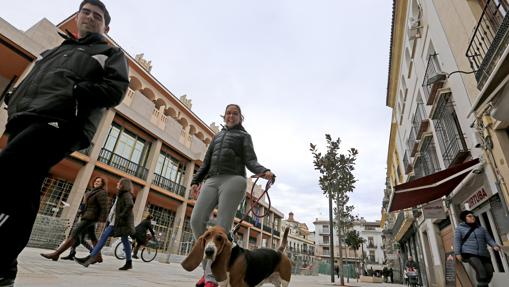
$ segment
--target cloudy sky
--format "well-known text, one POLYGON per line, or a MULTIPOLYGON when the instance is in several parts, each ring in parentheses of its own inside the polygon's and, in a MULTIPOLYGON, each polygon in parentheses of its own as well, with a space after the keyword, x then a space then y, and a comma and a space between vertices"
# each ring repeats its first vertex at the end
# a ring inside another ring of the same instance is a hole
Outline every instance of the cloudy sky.
MULTIPOLYGON (((318 185, 318 174, 313 167, 309 143, 315 143, 325 151, 325 133, 341 138, 343 152, 352 146, 360 150, 355 173, 358 181, 350 202, 356 206, 355 212, 369 220, 379 219, 385 179, 385 168, 390 122, 390 109, 385 106, 387 79, 392 0, 355 1, 339 0, 259 0, 255 1, 227 0, 192 0, 182 1, 172 0, 122 1, 104 0, 112 16, 110 36, 132 55, 143 53, 153 64, 152 72, 176 97, 185 94, 192 99, 193 111, 207 123, 221 122, 221 115, 227 103, 237 103, 242 107, 245 118, 245 127, 252 136, 259 161, 277 174, 277 183, 271 190, 272 205, 287 215, 292 210, 297 221, 306 222, 312 231, 314 218, 328 218, 328 204, 318 185)), ((80 1, 58 0, 45 1, 24 0, 20 1, 1 1, 0 16, 21 30, 25 30, 44 17, 57 24, 76 11, 80 1)))

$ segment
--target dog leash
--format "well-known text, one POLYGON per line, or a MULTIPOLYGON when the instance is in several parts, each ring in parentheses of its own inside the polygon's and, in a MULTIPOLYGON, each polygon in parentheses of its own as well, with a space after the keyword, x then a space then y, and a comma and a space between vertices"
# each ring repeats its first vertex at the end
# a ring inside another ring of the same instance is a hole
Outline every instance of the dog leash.
POLYGON ((260 179, 261 175, 254 175, 250 177, 256 179, 252 186, 251 191, 251 197, 249 201, 251 206, 249 210, 247 211, 241 219, 231 230, 229 235, 234 242, 235 240, 235 233, 240 229, 241 223, 247 219, 249 212, 253 212, 254 217, 261 218, 266 217, 269 213, 271 206, 271 200, 268 191, 275 181, 275 175, 273 175, 272 179, 267 181, 265 188, 261 195, 255 200, 254 193, 254 188, 258 180, 260 179), (267 195, 268 203, 268 210, 262 215, 254 211, 254 206, 262 199, 265 194, 267 195))

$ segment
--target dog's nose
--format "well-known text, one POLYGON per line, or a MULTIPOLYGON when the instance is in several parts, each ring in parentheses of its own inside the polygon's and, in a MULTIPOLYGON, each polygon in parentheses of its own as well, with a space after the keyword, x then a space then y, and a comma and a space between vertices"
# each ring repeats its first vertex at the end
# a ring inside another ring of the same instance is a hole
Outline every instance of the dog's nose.
POLYGON ((210 247, 208 248, 206 248, 205 253, 205 255, 209 257, 213 255, 214 253, 214 249, 210 247))

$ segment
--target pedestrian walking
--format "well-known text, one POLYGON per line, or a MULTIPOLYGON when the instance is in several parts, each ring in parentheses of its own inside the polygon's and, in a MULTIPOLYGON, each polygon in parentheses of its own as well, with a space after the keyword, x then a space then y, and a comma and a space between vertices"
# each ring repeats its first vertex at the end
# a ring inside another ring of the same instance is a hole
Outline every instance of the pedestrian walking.
POLYGON ((391 283, 394 283, 393 276, 393 269, 391 266, 389 269, 389 275, 391 283))
POLYGON ((138 258, 137 254, 140 247, 145 245, 149 240, 153 238, 156 242, 157 240, 154 230, 153 231, 152 222, 153 217, 151 214, 147 214, 147 215, 135 228, 135 233, 131 236, 135 242, 132 259, 133 258, 138 259, 138 258), (151 232, 149 236, 147 232, 151 232))
POLYGON ((6 94, 5 101, 8 107, 8 118, 5 132, 8 138, 7 144, 0 153, 0 181, 2 185, 0 195, 0 234, 9 236, 0 236, 0 243, 2 249, 0 260, 0 286, 13 285, 17 272, 17 257, 27 244, 39 207, 41 185, 50 168, 72 152, 88 147, 105 110, 121 103, 128 86, 128 68, 126 58, 121 49, 111 46, 103 35, 108 32, 111 18, 104 4, 98 0, 84 0, 80 4, 76 19, 77 35, 60 33, 64 39, 61 45, 42 53, 22 82, 6 94))
MULTIPOLYGON (((216 206, 218 207, 217 218, 217 224, 227 231, 231 229, 236 210, 244 197, 247 183, 246 176, 246 167, 252 172, 268 180, 273 180, 274 176, 271 171, 258 163, 251 137, 242 124, 244 119, 240 107, 235 104, 228 104, 224 116, 225 126, 214 138, 208 148, 202 165, 193 178, 191 188, 193 194, 197 194, 200 183, 204 182, 201 187, 197 200, 191 216, 191 226, 195 240, 205 232, 207 222, 211 213, 216 206)), ((217 286, 217 282, 212 273, 210 267, 211 262, 203 261, 204 275, 196 285, 210 287, 217 286)))
POLYGON ((123 244, 126 257, 126 264, 118 269, 121 270, 125 270, 132 269, 131 246, 128 237, 135 233, 133 208, 134 204, 133 197, 133 184, 129 179, 121 178, 117 184, 117 196, 110 210, 108 217, 108 225, 102 233, 98 243, 94 248, 90 255, 84 258, 75 258, 75 261, 84 266, 87 267, 91 264, 98 262, 98 255, 101 250, 110 236, 116 237, 120 237, 123 244))
POLYGON ((472 211, 466 210, 460 213, 460 220, 462 221, 456 228, 454 242, 454 249, 456 257, 459 261, 465 262, 470 264, 476 273, 477 286, 480 287, 488 286, 492 278, 494 269, 491 260, 490 255, 487 249, 487 245, 490 245, 494 251, 499 251, 500 247, 493 239, 484 227, 480 226, 475 216, 472 211))
MULTIPOLYGON (((57 261, 62 253, 67 249, 71 248, 70 254, 62 259, 73 260, 76 253, 75 249, 81 244, 88 248, 91 252, 92 248, 85 240, 87 234, 95 247, 97 243, 97 238, 95 234, 95 227, 97 222, 105 222, 108 212, 108 196, 106 190, 106 182, 104 178, 100 177, 96 177, 92 182, 92 189, 86 192, 84 198, 80 221, 72 231, 69 237, 60 245, 58 249, 51 253, 40 253, 43 257, 57 261)), ((99 262, 102 262, 102 258, 99 253, 99 262)))

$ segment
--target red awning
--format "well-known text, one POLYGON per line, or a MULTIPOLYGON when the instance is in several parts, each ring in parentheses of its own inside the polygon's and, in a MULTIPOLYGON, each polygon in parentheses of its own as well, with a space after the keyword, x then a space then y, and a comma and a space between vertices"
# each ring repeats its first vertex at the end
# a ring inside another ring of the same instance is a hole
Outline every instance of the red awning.
POLYGON ((427 176, 395 186, 394 191, 389 206, 389 212, 395 211, 411 207, 416 207, 417 205, 429 202, 439 198, 452 192, 457 185, 468 175, 475 165, 479 163, 479 159, 475 159, 470 161, 460 164, 427 176))

